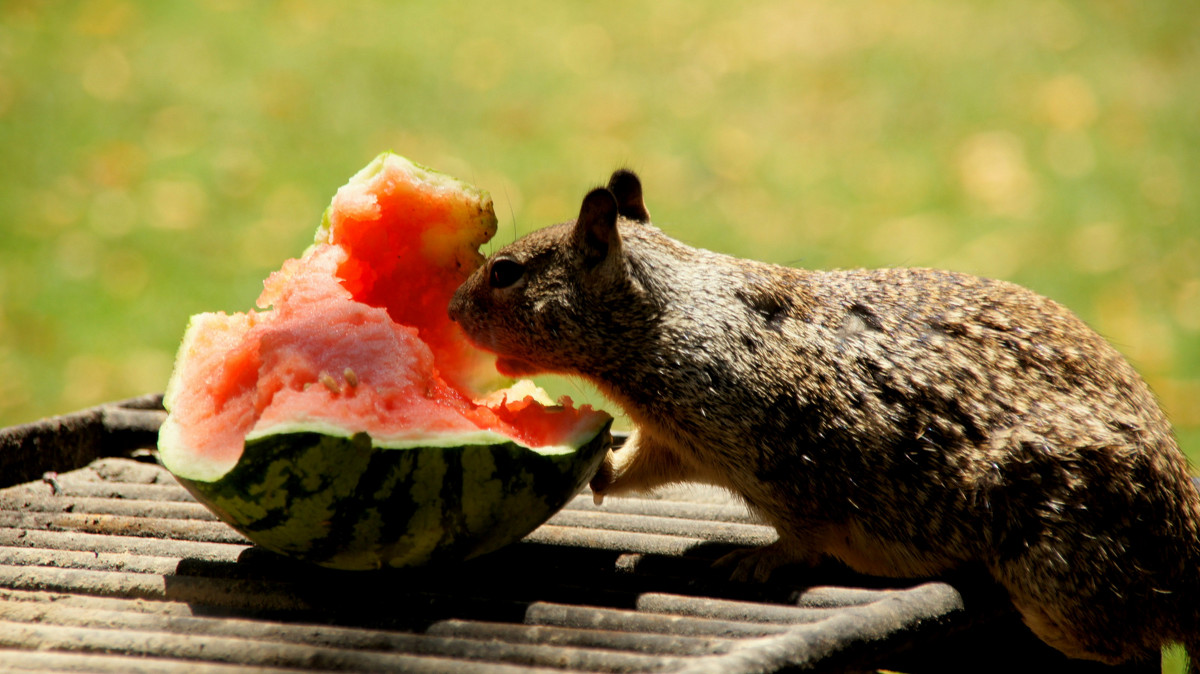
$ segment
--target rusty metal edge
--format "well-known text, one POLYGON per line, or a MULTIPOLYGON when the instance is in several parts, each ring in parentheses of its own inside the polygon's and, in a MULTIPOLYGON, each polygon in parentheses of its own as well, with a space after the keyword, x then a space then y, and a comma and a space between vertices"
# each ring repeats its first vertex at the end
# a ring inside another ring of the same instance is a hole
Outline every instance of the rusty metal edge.
POLYGON ((64 472, 82 467, 99 458, 128 455, 134 450, 156 446, 158 428, 165 417, 161 394, 150 394, 134 398, 100 405, 64 415, 56 416, 25 424, 0 429, 0 489, 40 478, 48 471, 64 472))
POLYGON ((690 674, 754 674, 782 671, 838 671, 863 667, 894 649, 899 638, 909 642, 943 636, 965 627, 969 620, 962 595, 953 587, 943 582, 930 582, 892 594, 868 605, 846 608, 822 623, 819 630, 810 625, 799 625, 780 635, 745 641, 736 645, 729 653, 692 662, 675 671, 690 674))

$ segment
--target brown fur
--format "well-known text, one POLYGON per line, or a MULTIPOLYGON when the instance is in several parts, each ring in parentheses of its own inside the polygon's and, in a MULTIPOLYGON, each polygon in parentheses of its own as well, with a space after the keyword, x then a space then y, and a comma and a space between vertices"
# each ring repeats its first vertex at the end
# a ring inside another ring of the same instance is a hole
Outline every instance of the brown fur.
POLYGON ((777 544, 729 557, 736 577, 763 579, 778 565, 833 556, 865 574, 925 577, 971 562, 982 563, 1007 590, 1027 623, 1042 639, 1071 656, 1114 662, 1153 656, 1166 642, 1200 643, 1200 499, 1168 422, 1147 386, 1121 355, 1063 306, 1014 284, 931 269, 808 271, 744 260, 686 246, 650 225, 637 178, 625 170, 586 197, 579 219, 537 231, 502 249, 458 291, 449 309, 474 342, 501 355, 500 367, 511 374, 554 372, 584 377, 623 408, 638 428, 628 444, 608 457, 591 485, 598 494, 621 494, 675 482, 703 482, 729 488, 780 532, 777 544))

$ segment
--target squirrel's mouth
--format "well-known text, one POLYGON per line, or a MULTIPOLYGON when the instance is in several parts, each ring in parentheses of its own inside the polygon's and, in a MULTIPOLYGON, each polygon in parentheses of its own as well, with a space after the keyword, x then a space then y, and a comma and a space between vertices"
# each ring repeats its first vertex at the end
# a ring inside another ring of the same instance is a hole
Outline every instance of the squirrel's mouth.
POLYGON ((514 378, 525 377, 544 372, 544 369, 539 368, 528 362, 520 359, 503 356, 498 356, 496 363, 496 369, 503 375, 507 377, 514 378))
POLYGON ((464 321, 456 298, 456 302, 451 304, 451 319, 457 322, 463 329, 464 334, 469 342, 478 348, 497 354, 496 369, 503 376, 516 379, 546 372, 545 368, 540 368, 525 360, 509 356, 500 355, 490 339, 492 335, 490 330, 480 334, 472 330, 474 326, 468 321, 464 321))

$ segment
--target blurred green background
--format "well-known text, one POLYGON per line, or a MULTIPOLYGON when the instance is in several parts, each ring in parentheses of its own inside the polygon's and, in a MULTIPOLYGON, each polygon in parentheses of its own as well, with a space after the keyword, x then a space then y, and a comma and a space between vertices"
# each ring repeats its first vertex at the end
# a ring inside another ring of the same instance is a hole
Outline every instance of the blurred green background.
MULTIPOLYGON (((1125 352, 1156 389, 1194 457, 1200 450, 1200 25, 1194 2, 858 0, 775 2, 257 2, 3 1, 0 13, 0 424, 6 425, 163 388, 188 315, 209 310, 250 309, 268 272, 304 248, 333 192, 380 151, 390 149, 491 190, 501 222, 497 243, 575 214, 582 194, 624 164, 641 172, 655 222, 679 239, 731 254, 808 267, 937 266, 1014 280, 1068 304, 1125 352)), ((591 400, 581 383, 559 384, 560 390, 591 400)))

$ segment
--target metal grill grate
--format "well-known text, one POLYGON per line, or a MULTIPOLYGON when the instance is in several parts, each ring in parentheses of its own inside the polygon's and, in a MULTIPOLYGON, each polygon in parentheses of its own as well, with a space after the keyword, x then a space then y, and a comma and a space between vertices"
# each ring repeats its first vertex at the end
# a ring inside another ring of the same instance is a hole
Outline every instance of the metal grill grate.
MULTIPOLYGON (((978 633, 1011 645, 981 665, 1011 666, 1016 652, 1045 661, 1055 657, 1015 629, 1003 602, 986 590, 961 592, 941 581, 894 587, 808 586, 814 575, 758 585, 730 584, 708 568, 712 560, 735 546, 763 544, 775 536, 770 529, 753 523, 741 507, 709 492, 686 492, 668 500, 611 499, 600 509, 582 496, 519 544, 453 568, 395 572, 336 572, 297 563, 254 547, 193 500, 164 469, 151 462, 94 456, 125 454, 151 437, 160 418, 155 399, 143 399, 4 432, 0 447, 11 458, 39 456, 41 467, 24 466, 24 475, 65 468, 62 456, 89 465, 0 490, 0 670, 223 672, 239 669, 440 672, 576 671, 762 672, 788 669, 859 670, 885 663, 913 671, 956 671, 964 657, 978 662, 978 633), (80 433, 108 438, 80 451, 80 433), (56 453, 53 427, 64 437, 74 447, 56 453), (38 438, 38 454, 29 449, 29 438, 38 438)), ((847 581, 846 574, 831 569, 816 573, 823 583, 847 581)))

